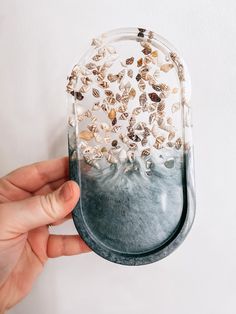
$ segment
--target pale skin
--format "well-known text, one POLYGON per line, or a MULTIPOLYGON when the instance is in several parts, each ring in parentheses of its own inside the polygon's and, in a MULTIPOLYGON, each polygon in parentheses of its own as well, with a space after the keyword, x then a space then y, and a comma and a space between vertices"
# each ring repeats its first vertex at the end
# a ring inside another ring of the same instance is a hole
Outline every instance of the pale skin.
POLYGON ((91 251, 89 248, 78 235, 50 235, 48 225, 56 225, 61 223, 66 220, 71 218, 71 212, 78 201, 80 193, 78 185, 73 181, 68 181, 68 158, 58 159, 36 163, 16 170, 0 179, 0 314, 5 313, 5 311, 13 306, 25 297, 31 289, 33 284, 41 272, 48 258, 73 255, 91 251))

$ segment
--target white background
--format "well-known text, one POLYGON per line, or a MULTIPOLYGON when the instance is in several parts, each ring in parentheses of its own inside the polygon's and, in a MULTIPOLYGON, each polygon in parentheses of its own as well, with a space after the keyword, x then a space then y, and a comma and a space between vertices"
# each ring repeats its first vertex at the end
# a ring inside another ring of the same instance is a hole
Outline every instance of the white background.
MULTIPOLYGON (((50 260, 29 296, 20 304, 10 311, 11 314, 52 314, 76 313, 89 314, 200 314, 232 314, 236 312, 236 208, 235 204, 236 186, 236 150, 235 137, 236 125, 236 1, 205 0, 191 1, 159 1, 155 0, 131 1, 83 1, 79 0, 75 1, 34 1, 0 0, 0 135, 1 139, 0 168, 1 175, 19 166, 36 161, 61 156, 67 154, 65 88, 66 77, 82 52, 86 49, 92 37, 113 28, 131 26, 141 26, 151 29, 164 36, 178 48, 187 62, 192 79, 192 104, 194 108, 194 127, 197 192, 197 215, 192 231, 181 247, 166 259, 151 265, 139 267, 126 267, 113 264, 93 254, 50 260)), ((54 231, 75 232, 72 221, 54 231)))

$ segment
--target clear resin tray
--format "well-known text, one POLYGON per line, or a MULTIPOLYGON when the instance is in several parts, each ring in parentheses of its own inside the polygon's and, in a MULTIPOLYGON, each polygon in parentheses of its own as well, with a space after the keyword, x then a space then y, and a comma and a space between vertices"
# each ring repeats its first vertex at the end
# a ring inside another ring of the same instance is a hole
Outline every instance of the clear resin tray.
POLYGON ((190 82, 185 63, 171 44, 154 32, 140 28, 126 28, 108 32, 92 40, 90 48, 73 68, 67 82, 67 88, 69 107, 68 128, 70 177, 80 185, 81 193, 80 200, 73 212, 74 223, 79 233, 86 243, 99 255, 113 262, 128 265, 140 265, 154 262, 170 254, 184 239, 192 225, 195 212, 195 198, 192 139, 191 132, 190 82))

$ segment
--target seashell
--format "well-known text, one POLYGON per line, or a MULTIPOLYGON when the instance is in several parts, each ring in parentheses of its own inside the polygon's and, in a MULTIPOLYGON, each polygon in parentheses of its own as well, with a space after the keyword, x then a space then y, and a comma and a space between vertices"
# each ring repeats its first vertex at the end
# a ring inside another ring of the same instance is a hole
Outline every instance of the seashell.
POLYGON ((118 112, 121 112, 122 113, 127 111, 127 106, 128 108, 127 104, 124 104, 118 107, 118 112))
POLYGON ((125 150, 123 148, 120 152, 118 157, 121 162, 125 161, 127 158, 127 154, 125 150))
POLYGON ((117 140, 113 140, 111 144, 114 148, 115 147, 118 145, 118 141, 117 140))
POLYGON ((103 55, 99 54, 95 54, 97 55, 94 55, 92 59, 97 62, 98 61, 100 61, 103 57, 103 55))
POLYGON ((133 150, 136 150, 137 148, 137 144, 135 143, 128 143, 129 148, 133 150))
POLYGON ((165 104, 162 102, 158 104, 157 109, 159 111, 163 111, 165 108, 165 104))
POLYGON ((147 137, 143 137, 142 141, 141 139, 141 144, 142 146, 146 146, 148 144, 148 140, 147 137))
POLYGON ((134 60, 134 57, 129 57, 131 58, 126 59, 126 65, 130 65, 133 64, 134 60))
POLYGON ((114 82, 118 80, 119 76, 118 75, 108 74, 107 78, 110 82, 114 82))
POLYGON ((100 124, 100 127, 102 130, 108 132, 106 131, 110 131, 110 126, 106 123, 104 122, 100 124))
POLYGON ((142 141, 141 140, 138 136, 138 135, 133 132, 131 132, 127 134, 129 138, 133 141, 138 142, 142 141))
POLYGON ((160 117, 157 119, 157 122, 159 126, 159 127, 163 127, 164 125, 164 119, 160 117))
POLYGON ((98 129, 96 124, 90 124, 86 126, 88 127, 87 128, 92 132, 98 132, 98 129))
POLYGON ((129 82, 128 82, 124 85, 124 89, 126 92, 130 92, 129 91, 131 87, 131 83, 129 82))
POLYGON ((116 103, 116 99, 113 97, 108 97, 106 98, 107 102, 111 105, 114 105, 116 103))
POLYGON ((138 87, 140 91, 144 91, 146 87, 146 85, 143 79, 140 79, 139 84, 138 82, 138 87))
POLYGON ((135 155, 133 150, 128 150, 127 155, 129 161, 132 162, 134 161, 134 155, 135 155))
POLYGON ((90 118, 92 117, 92 112, 90 110, 86 110, 88 111, 84 112, 85 117, 90 118))
POLYGON ((100 94, 98 90, 94 88, 93 87, 92 92, 93 96, 97 98, 101 97, 100 96, 100 94))
POLYGON ((158 57, 158 51, 156 50, 154 51, 152 51, 151 56, 154 58, 158 57))
POLYGON ((157 84, 157 83, 155 79, 150 75, 148 77, 148 81, 149 85, 152 85, 150 86, 155 85, 157 84))
POLYGON ((70 94, 76 98, 76 99, 80 101, 83 100, 84 97, 81 92, 73 91, 71 91, 70 94))
POLYGON ((94 135, 94 139, 95 137, 96 142, 101 143, 102 142, 102 138, 100 134, 95 132, 94 135))
POLYGON ((136 123, 136 119, 135 116, 131 116, 130 121, 129 119, 129 124, 131 127, 136 123))
POLYGON ((116 164, 118 162, 117 158, 114 158, 116 157, 111 154, 109 152, 106 156, 107 161, 112 164, 116 164))
POLYGON ((143 64, 143 58, 141 58, 137 60, 137 67, 141 67, 143 64))
POLYGON ((127 71, 127 75, 131 78, 133 77, 133 71, 134 70, 130 69, 127 71))
POLYGON ((94 137, 94 134, 90 131, 84 130, 80 132, 79 137, 79 138, 84 140, 89 141, 94 137))
POLYGON ((171 158, 167 159, 164 163, 165 167, 169 169, 173 168, 174 166, 174 162, 175 164, 174 159, 175 158, 171 158))
POLYGON ((116 49, 112 46, 107 46, 106 49, 110 54, 116 54, 116 49))
POLYGON ((145 129, 146 123, 144 122, 138 122, 134 127, 135 130, 144 130, 144 127, 145 129))
POLYGON ((143 50, 142 49, 143 54, 147 55, 151 53, 152 51, 152 49, 151 48, 146 46, 143 50))
POLYGON ((161 99, 156 93, 152 92, 153 93, 149 93, 148 95, 150 99, 154 102, 160 102, 161 100, 161 99))
POLYGON ((137 107, 133 109, 132 113, 133 115, 137 115, 141 113, 142 111, 142 107, 137 107))
POLYGON ((161 91, 161 89, 159 85, 153 84, 152 83, 152 88, 157 91, 161 91))
POLYGON ((139 72, 136 77, 136 80, 139 81, 140 81, 141 77, 141 74, 139 72))
POLYGON ((114 126, 117 122, 117 118, 115 117, 112 121, 112 125, 114 126))
POLYGON ((150 129, 149 128, 145 126, 144 129, 144 137, 146 137, 150 135, 151 133, 150 129))
POLYGON ((170 125, 174 124, 173 123, 173 121, 171 117, 168 117, 167 119, 167 123, 170 125))
POLYGON ((154 103, 150 104, 148 106, 148 112, 152 112, 156 110, 156 104, 154 103))
POLYGON ((105 90, 105 95, 108 96, 114 96, 113 92, 110 90, 105 90))
POLYGON ((117 126, 113 126, 111 130, 111 132, 116 133, 120 130, 121 126, 115 125, 117 126))
POLYGON ((174 139, 175 135, 175 132, 170 132, 168 136, 168 140, 170 141, 174 139))
POLYGON ((150 155, 150 148, 148 148, 144 149, 141 153, 141 157, 146 157, 150 155))
POLYGON ((104 81, 101 81, 99 84, 101 87, 105 89, 109 87, 109 86, 108 82, 104 81))
POLYGON ((82 83, 85 85, 87 85, 93 81, 87 76, 84 76, 80 78, 82 83))
POLYGON ((136 92, 134 88, 131 88, 129 92, 129 98, 131 99, 135 98, 136 94, 136 92))
POLYGON ((109 108, 109 105, 107 103, 103 103, 101 106, 101 107, 104 112, 108 112, 109 108))
POLYGON ((175 147, 178 151, 180 149, 182 145, 182 141, 181 138, 178 138, 175 143, 175 147))
POLYGON ((121 100, 121 95, 117 93, 116 92, 116 96, 115 97, 118 102, 122 101, 121 100))
POLYGON ((127 143, 129 140, 129 138, 125 135, 121 133, 119 136, 119 137, 123 143, 127 143))
POLYGON ((152 124, 155 120, 156 122, 157 116, 156 112, 155 111, 153 114, 152 112, 149 116, 149 124, 152 124))
POLYGON ((85 115, 83 114, 79 115, 78 114, 77 118, 79 122, 83 121, 85 119, 85 115))
POLYGON ((116 117, 116 110, 115 109, 111 109, 108 114, 108 118, 111 120, 115 119, 116 117))
POLYGON ((124 120, 126 120, 127 119, 129 115, 128 112, 123 112, 125 113, 122 113, 120 117, 119 118, 119 119, 124 120))
POLYGON ((96 68, 97 67, 95 63, 89 62, 91 63, 86 64, 85 67, 90 70, 92 70, 96 68))
POLYGON ((126 72, 125 73, 125 69, 124 69, 117 74, 118 78, 118 82, 120 83, 123 78, 124 77, 126 72))
POLYGON ((174 66, 174 65, 170 63, 166 63, 166 64, 161 65, 160 70, 166 73, 170 71, 174 66))
POLYGON ((94 38, 93 40, 92 38, 91 46, 96 46, 94 47, 98 48, 102 45, 102 41, 103 40, 99 39, 94 38))
POLYGON ((170 89, 170 87, 166 84, 162 83, 160 84, 159 85, 159 86, 162 92, 163 91, 169 91, 170 89))
POLYGON ((109 136, 105 136, 107 137, 104 137, 104 142, 108 144, 109 142, 110 144, 111 138, 109 136))
POLYGON ((177 112, 180 108, 180 102, 176 103, 173 104, 171 109, 172 113, 173 113, 177 112))
POLYGON ((139 102, 142 107, 147 101, 147 97, 146 93, 142 93, 139 97, 139 102))

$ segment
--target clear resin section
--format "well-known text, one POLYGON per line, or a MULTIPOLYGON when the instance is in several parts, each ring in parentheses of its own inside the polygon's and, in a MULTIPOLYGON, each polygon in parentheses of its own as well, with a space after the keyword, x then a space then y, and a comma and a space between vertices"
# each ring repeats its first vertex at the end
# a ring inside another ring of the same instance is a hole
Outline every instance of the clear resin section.
POLYGON ((187 191, 187 172, 192 170, 187 166, 192 155, 190 111, 189 101, 190 93, 189 82, 184 63, 175 50, 163 39, 154 33, 143 29, 127 29, 110 32, 92 40, 91 47, 74 68, 68 79, 67 89, 70 109, 68 124, 69 128, 69 143, 70 159, 78 164, 77 180, 81 188, 80 208, 88 231, 94 239, 112 250, 129 254, 137 254, 154 250, 163 245, 174 234, 180 223, 187 191))

